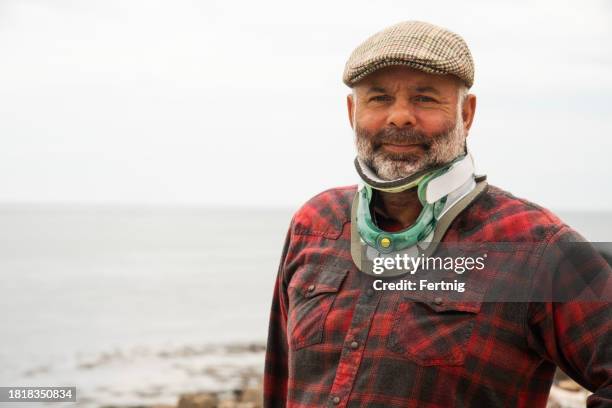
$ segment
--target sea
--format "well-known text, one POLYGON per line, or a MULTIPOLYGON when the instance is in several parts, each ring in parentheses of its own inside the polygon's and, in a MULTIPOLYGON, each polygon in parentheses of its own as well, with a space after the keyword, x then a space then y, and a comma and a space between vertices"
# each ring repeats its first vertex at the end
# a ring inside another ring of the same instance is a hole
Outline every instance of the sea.
MULTIPOLYGON (((58 205, 0 205, 0 386, 77 387, 77 403, 0 403, 0 407, 86 407, 175 404, 180 393, 228 390, 255 384, 263 371, 264 351, 273 286, 285 236, 293 210, 288 209, 58 205)), ((591 241, 612 241, 612 212, 563 211, 556 214, 591 241)))

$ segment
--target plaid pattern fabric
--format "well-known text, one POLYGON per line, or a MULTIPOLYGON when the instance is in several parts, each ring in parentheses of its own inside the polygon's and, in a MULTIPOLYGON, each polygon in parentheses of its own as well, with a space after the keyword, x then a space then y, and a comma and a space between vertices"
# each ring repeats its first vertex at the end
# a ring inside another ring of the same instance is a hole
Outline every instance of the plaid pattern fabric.
MULTIPOLYGON (((440 407, 545 407, 556 365, 593 393, 588 400, 588 407, 612 407, 612 309, 609 303, 500 302, 416 302, 397 292, 373 290, 371 283, 374 278, 358 271, 352 262, 350 252, 350 205, 356 190, 353 186, 329 190, 312 199, 294 215, 286 240, 275 286, 270 318, 264 381, 265 407, 440 407)), ((489 187, 454 221, 444 238, 444 242, 552 242, 576 233, 548 211, 493 186, 489 187)), ((511 269, 514 258, 519 266, 529 254, 518 252, 505 263, 511 269)))
POLYGON ((394 65, 405 65, 431 74, 453 74, 465 82, 468 88, 472 86, 474 79, 474 63, 468 46, 460 36, 443 28, 428 23, 416 21, 407 21, 389 27, 373 35, 355 49, 347 61, 343 75, 343 82, 350 87, 369 74, 383 67, 394 65))

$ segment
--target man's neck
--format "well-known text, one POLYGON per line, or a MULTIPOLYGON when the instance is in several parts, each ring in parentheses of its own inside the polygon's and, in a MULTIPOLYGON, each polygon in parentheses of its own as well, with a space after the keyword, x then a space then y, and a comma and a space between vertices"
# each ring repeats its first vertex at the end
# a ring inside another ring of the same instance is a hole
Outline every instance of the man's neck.
POLYGON ((397 193, 390 193, 379 191, 374 192, 377 196, 373 210, 376 214, 376 218, 380 228, 385 229, 386 227, 392 230, 405 229, 412 225, 416 220, 422 210, 422 206, 418 198, 416 187, 397 193))

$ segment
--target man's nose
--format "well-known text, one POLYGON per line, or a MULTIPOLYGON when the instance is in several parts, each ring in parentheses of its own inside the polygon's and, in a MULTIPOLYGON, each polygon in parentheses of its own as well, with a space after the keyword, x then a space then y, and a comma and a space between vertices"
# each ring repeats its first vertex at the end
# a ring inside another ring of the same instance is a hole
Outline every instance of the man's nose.
POLYGON ((416 119, 413 111, 413 107, 408 101, 397 100, 390 108, 387 120, 387 125, 396 127, 401 128, 405 126, 414 126, 416 119))

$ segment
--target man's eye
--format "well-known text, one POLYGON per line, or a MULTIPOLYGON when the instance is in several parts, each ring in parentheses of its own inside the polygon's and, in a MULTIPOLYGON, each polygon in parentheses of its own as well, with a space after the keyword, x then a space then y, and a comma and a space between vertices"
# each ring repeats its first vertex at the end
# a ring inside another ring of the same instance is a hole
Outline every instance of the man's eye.
POLYGON ((377 95, 370 98, 370 101, 374 101, 381 102, 390 101, 391 99, 391 97, 387 95, 377 95))
POLYGON ((419 95, 414 98, 417 102, 436 102, 436 100, 428 96, 423 95, 419 95))

